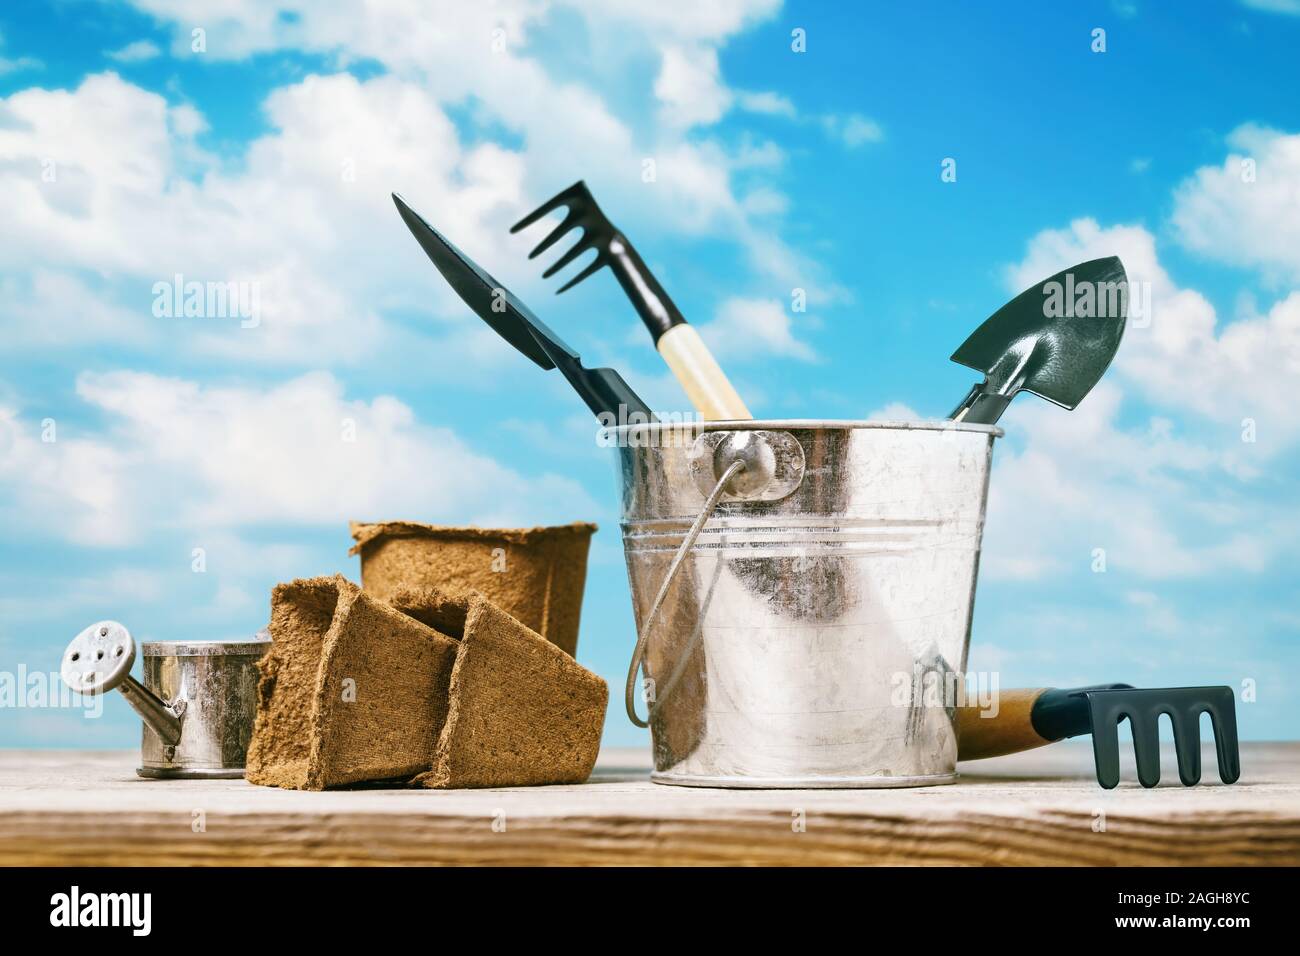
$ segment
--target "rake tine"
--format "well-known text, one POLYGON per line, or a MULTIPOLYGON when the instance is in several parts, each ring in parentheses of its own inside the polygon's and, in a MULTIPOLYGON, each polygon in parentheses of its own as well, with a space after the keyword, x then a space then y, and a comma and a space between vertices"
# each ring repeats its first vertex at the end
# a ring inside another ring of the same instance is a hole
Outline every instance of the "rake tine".
POLYGON ((603 252, 598 252, 597 256, 593 261, 574 277, 559 288, 556 293, 558 295, 568 290, 599 270, 606 265, 606 259, 603 252))
POLYGON ((1159 741, 1159 710, 1142 710, 1134 706, 1128 713, 1139 782, 1146 788, 1153 788, 1158 784, 1161 776, 1159 741))
POLYGON ((719 420, 753 418, 694 329, 673 329, 688 323, 626 236, 610 221, 581 179, 520 220, 510 231, 517 232, 563 205, 569 211, 560 226, 529 254, 530 260, 552 246, 569 228, 580 227, 584 237, 543 273, 544 278, 550 278, 590 247, 598 254, 580 273, 557 290, 557 294, 567 291, 607 265, 650 333, 657 349, 704 417, 719 420), (671 331, 673 338, 660 341, 671 331))
POLYGON ((1218 698, 1207 703, 1206 710, 1210 715, 1215 735, 1217 759, 1220 778, 1226 784, 1236 783, 1240 775, 1240 764, 1237 725, 1235 715, 1235 700, 1232 689, 1228 687, 1215 688, 1214 697, 1218 698))
POLYGON ((1087 694, 1092 716, 1092 738, 1094 753, 1094 761, 1098 782, 1104 789, 1113 789, 1118 785, 1120 778, 1118 727, 1120 716, 1119 709, 1105 700, 1103 695, 1087 694))
POLYGON ((572 208, 575 197, 580 197, 586 191, 584 182, 580 181, 557 194, 520 220, 509 229, 512 234, 526 228, 560 207, 572 208))
POLYGON ((574 227, 580 216, 571 210, 560 223, 542 240, 532 249, 528 256, 530 261, 550 248, 574 227))
POLYGON ((550 278, 570 263, 589 250, 596 248, 596 244, 585 236, 563 254, 543 272, 543 279, 550 278))
POLYGON ((1199 721, 1199 711, 1193 708, 1174 708, 1169 711, 1173 725, 1175 745, 1180 779, 1184 786, 1194 786, 1200 782, 1202 772, 1200 754, 1201 743, 1199 721))

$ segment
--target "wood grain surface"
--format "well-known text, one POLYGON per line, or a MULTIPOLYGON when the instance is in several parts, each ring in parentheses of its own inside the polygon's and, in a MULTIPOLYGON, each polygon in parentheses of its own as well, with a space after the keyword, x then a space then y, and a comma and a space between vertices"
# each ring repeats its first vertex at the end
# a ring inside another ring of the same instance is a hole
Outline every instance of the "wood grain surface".
POLYGON ((1150 792, 1136 785, 1130 758, 1120 788, 1104 792, 1092 779, 1090 745, 1069 743, 963 766, 956 785, 908 790, 834 791, 749 791, 666 787, 648 782, 648 754, 630 750, 605 750, 590 782, 576 786, 438 792, 401 789, 358 789, 309 793, 255 787, 243 781, 148 781, 135 776, 136 753, 0 750, 0 865, 394 865, 411 864, 561 865, 568 864, 804 865, 933 864, 1016 865, 1300 865, 1300 743, 1242 745, 1243 781, 1230 787, 1217 782, 1213 753, 1205 752, 1206 783, 1191 789, 1178 785, 1171 752, 1165 755, 1166 781, 1150 792))

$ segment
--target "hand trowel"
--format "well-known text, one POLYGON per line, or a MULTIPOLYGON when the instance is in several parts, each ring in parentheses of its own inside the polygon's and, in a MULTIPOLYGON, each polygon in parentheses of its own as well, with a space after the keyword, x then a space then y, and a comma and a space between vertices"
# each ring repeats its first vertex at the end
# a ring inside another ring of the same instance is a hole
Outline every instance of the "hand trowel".
POLYGON ((434 229, 396 193, 393 199, 403 220, 435 266, 464 302, 505 340, 543 369, 558 368, 597 417, 606 425, 655 421, 654 413, 615 370, 608 368, 588 369, 583 366, 579 354, 564 342, 507 289, 434 229))
POLYGON ((948 418, 959 422, 995 424, 1016 394, 1024 390, 1068 409, 1074 409, 1102 377, 1116 353, 1124 331, 1128 304, 1128 280, 1121 260, 1113 256, 1077 264, 1020 293, 981 324, 953 354, 951 360, 986 374, 984 381, 974 386, 948 418))

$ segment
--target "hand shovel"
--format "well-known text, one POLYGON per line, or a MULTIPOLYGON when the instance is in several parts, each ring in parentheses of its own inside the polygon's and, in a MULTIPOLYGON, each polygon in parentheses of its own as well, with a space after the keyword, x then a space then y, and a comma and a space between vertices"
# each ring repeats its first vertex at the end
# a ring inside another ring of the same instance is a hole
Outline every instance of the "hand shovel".
POLYGON ((558 368, 604 425, 656 421, 653 413, 616 371, 608 368, 585 369, 576 351, 566 344, 509 291, 435 230, 398 195, 393 193, 393 200, 405 223, 438 270, 466 304, 503 338, 545 370, 558 368))
POLYGON ((950 357, 954 361, 986 374, 983 382, 974 386, 949 417, 956 421, 989 424, 996 423, 1014 396, 1021 391, 1030 392, 1067 409, 1073 409, 1097 383, 1110 364, 1122 338, 1127 315, 1128 283, 1123 264, 1117 256, 1077 264, 1022 292, 987 319, 950 357))

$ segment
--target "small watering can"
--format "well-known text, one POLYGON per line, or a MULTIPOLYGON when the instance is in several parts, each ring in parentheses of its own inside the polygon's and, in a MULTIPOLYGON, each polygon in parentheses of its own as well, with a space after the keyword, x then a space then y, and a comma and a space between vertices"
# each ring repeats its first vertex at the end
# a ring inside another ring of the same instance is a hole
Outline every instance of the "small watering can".
POLYGON ((99 694, 117 688, 144 721, 140 776, 154 778, 242 778, 256 711, 258 673, 255 662, 270 648, 270 637, 263 631, 252 641, 147 642, 143 644, 144 683, 137 682, 130 674, 136 655, 136 645, 127 629, 116 621, 103 621, 86 628, 70 643, 63 657, 60 674, 65 683, 80 694, 99 694))

